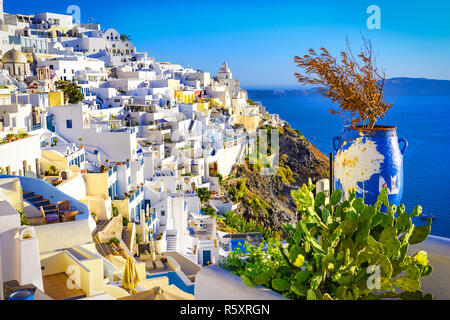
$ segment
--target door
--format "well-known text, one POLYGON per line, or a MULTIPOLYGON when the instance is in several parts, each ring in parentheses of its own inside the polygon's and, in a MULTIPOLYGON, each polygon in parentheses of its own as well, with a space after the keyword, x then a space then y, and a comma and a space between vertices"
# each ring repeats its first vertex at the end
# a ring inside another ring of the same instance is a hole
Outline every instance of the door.
POLYGON ((204 250, 203 253, 203 266, 207 266, 209 264, 207 263, 211 261, 211 251, 209 250, 204 250))

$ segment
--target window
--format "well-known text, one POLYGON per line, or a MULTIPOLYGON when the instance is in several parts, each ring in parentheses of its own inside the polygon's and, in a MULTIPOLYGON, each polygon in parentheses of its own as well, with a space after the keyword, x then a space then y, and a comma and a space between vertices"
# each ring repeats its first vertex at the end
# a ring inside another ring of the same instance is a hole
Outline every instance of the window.
POLYGON ((66 128, 72 128, 72 120, 66 120, 66 128))

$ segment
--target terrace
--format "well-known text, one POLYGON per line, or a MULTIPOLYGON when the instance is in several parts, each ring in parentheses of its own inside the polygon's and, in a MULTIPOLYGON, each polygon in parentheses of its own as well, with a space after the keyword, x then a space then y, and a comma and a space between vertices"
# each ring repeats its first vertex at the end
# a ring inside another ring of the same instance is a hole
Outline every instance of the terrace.
POLYGON ((44 181, 39 179, 20 176, 4 175, 0 175, 0 180, 4 183, 12 183, 16 193, 21 194, 21 207, 23 207, 23 212, 30 225, 41 225, 46 224, 61 223, 79 220, 88 220, 89 226, 91 230, 95 230, 95 223, 92 217, 90 216, 88 207, 84 204, 64 193, 50 184, 44 181))
POLYGON ((4 138, 0 140, 0 145, 5 144, 23 139, 28 137, 29 136, 28 133, 18 133, 20 134, 8 133, 4 138))

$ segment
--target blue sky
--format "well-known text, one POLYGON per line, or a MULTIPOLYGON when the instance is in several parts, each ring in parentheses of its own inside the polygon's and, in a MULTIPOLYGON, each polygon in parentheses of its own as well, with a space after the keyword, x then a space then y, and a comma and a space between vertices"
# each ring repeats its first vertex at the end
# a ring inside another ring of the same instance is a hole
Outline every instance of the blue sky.
POLYGON ((146 50, 159 61, 169 61, 201 69, 216 74, 222 62, 227 60, 235 77, 239 79, 243 87, 298 87, 293 73, 298 71, 293 61, 294 55, 304 55, 310 47, 317 49, 324 46, 335 55, 345 48, 346 36, 356 52, 361 46, 361 34, 370 39, 377 55, 378 64, 384 68, 388 77, 421 77, 439 79, 450 79, 450 0, 409 1, 377 1, 373 0, 321 1, 264 1, 229 0, 225 1, 161 1, 149 0, 143 1, 89 0, 32 1, 28 0, 18 1, 4 0, 4 12, 29 14, 41 12, 65 13, 68 6, 74 4, 80 6, 82 23, 92 19, 104 28, 114 27, 121 33, 130 34, 139 51, 146 50), (370 15, 366 11, 370 5, 379 5, 381 12, 381 29, 369 30, 365 24, 370 15))

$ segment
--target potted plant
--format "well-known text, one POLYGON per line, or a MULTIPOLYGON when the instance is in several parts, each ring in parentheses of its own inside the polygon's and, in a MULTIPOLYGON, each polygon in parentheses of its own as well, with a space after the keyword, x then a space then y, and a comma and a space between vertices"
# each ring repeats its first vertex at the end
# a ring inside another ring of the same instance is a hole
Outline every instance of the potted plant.
POLYGON ((299 82, 303 84, 318 86, 317 92, 339 105, 337 109, 329 109, 330 113, 342 116, 347 124, 344 128, 342 136, 333 138, 333 147, 335 152, 334 169, 334 187, 343 190, 345 197, 349 196, 348 189, 356 187, 357 195, 363 197, 367 204, 374 204, 377 200, 377 196, 383 187, 388 187, 389 202, 399 205, 403 191, 403 156, 408 144, 406 140, 397 138, 396 126, 376 125, 377 120, 384 118, 387 111, 392 107, 392 103, 387 103, 383 101, 385 74, 378 69, 372 47, 369 41, 363 38, 364 45, 360 53, 355 58, 347 41, 347 51, 342 51, 340 60, 333 57, 324 47, 319 54, 310 48, 309 54, 300 57, 296 56, 295 61, 299 67, 304 69, 304 74, 295 73, 299 82))
POLYGON ((114 237, 110 239, 109 242, 112 245, 116 247, 120 246, 120 240, 116 237, 114 237))
POLYGON ((156 237, 154 242, 155 248, 155 250, 156 254, 160 255, 162 253, 163 249, 164 240, 162 238, 163 234, 161 233, 159 233, 156 237))
POLYGON ((141 259, 139 260, 151 260, 151 258, 152 258, 150 254, 146 249, 144 252, 140 254, 139 258, 141 259))

